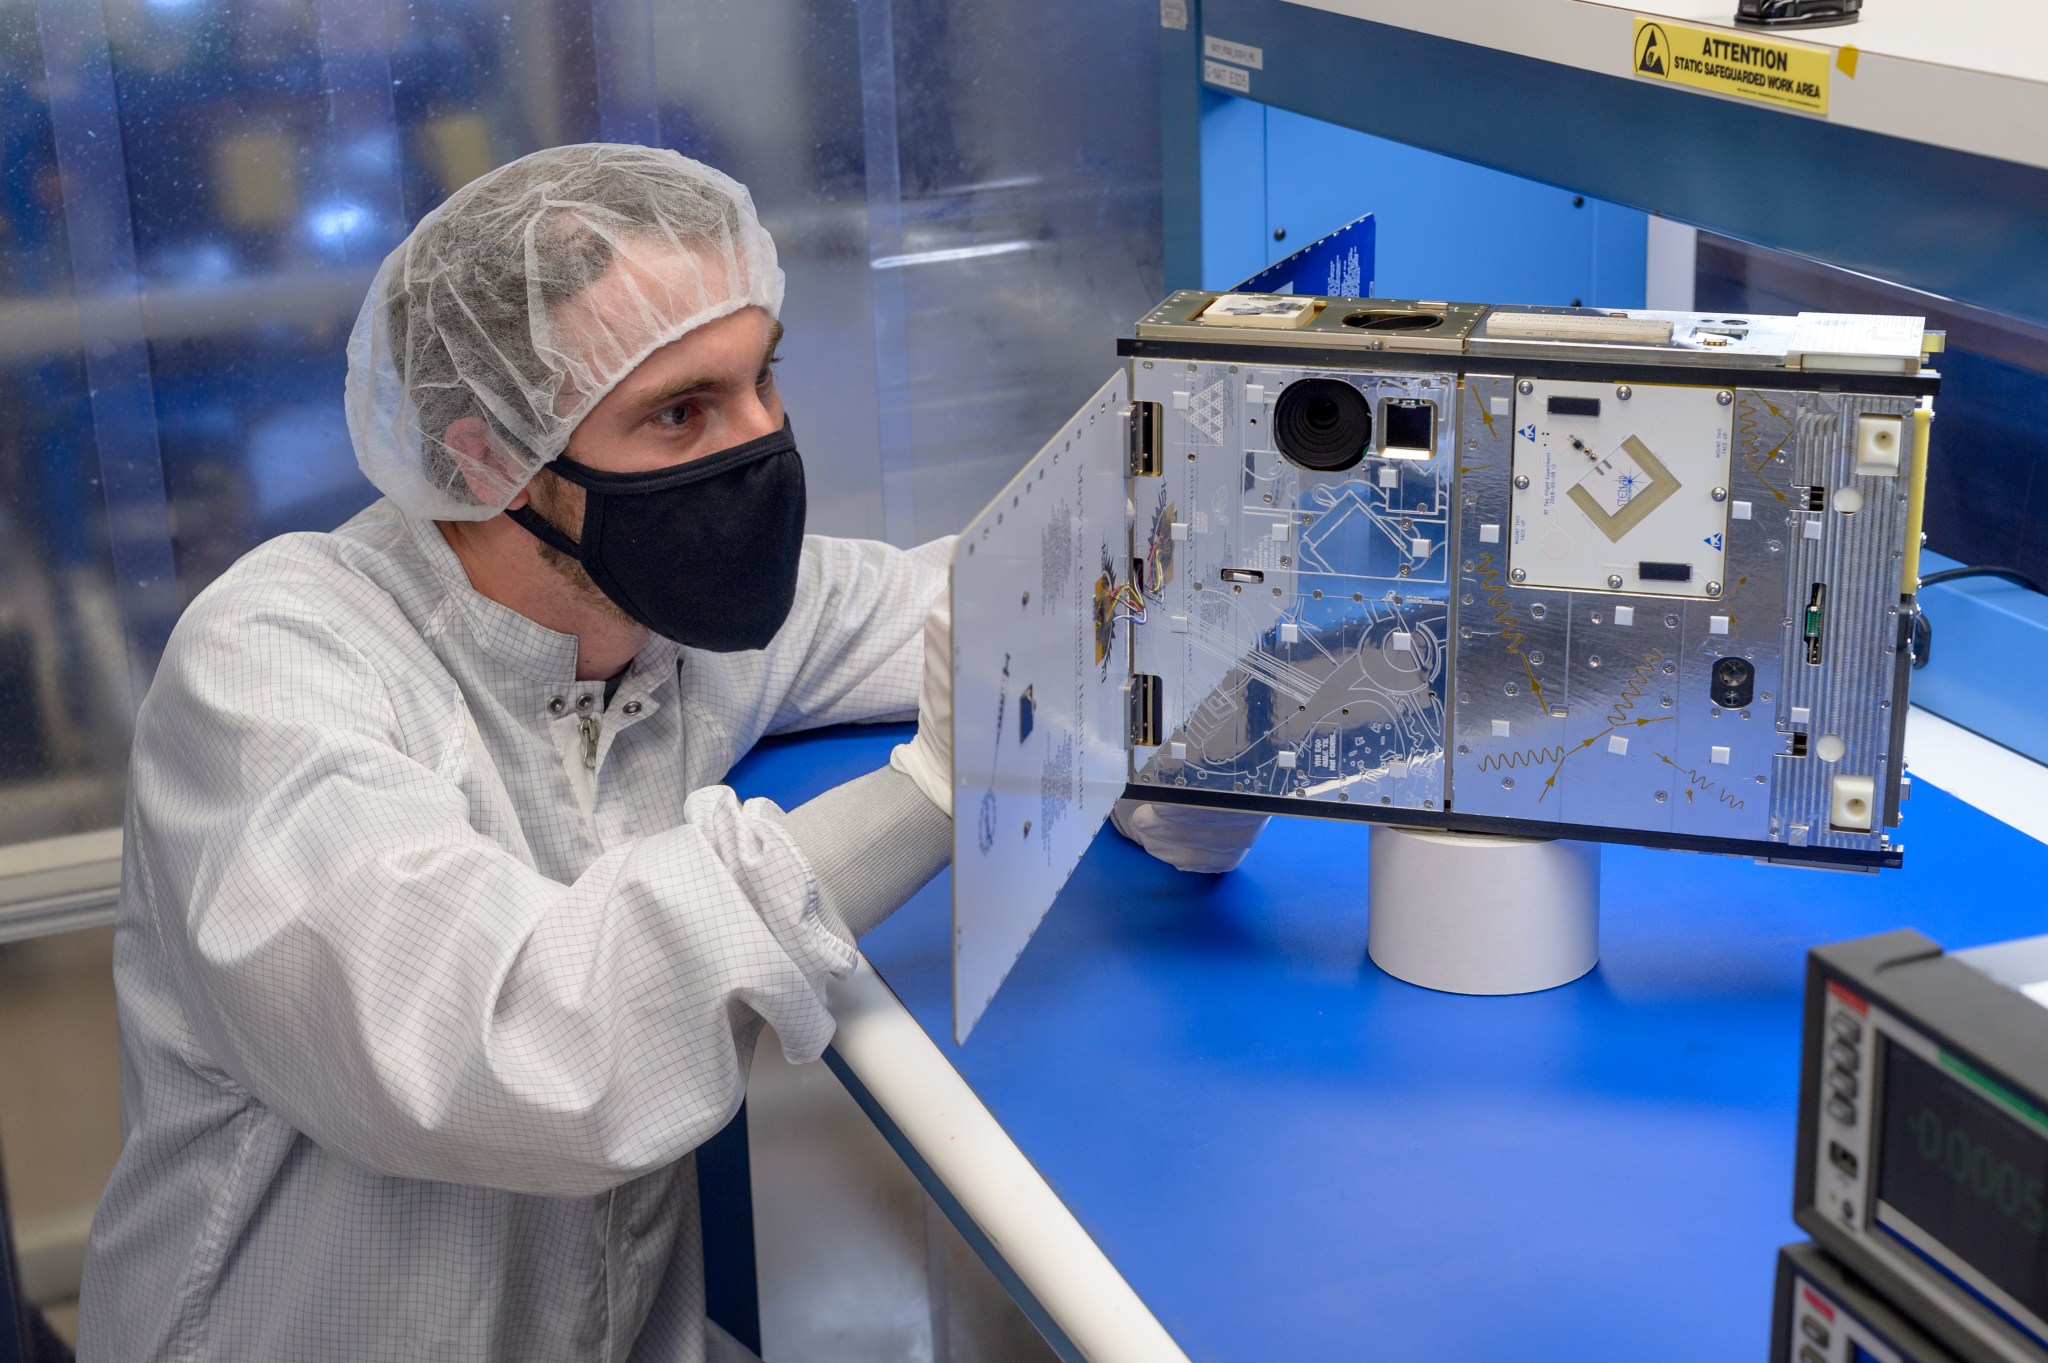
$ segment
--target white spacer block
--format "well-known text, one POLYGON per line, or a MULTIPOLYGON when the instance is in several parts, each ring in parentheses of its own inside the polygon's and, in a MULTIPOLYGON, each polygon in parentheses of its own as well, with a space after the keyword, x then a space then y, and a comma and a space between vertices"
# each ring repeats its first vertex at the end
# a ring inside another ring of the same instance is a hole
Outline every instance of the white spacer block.
POLYGON ((1896 415, 1864 413, 1858 416, 1855 470, 1856 474, 1897 477, 1901 471, 1904 440, 1903 418, 1896 415))
POLYGON ((1171 400, 1173 407, 1177 410, 1186 410, 1190 405, 1190 394, 1185 391, 1173 391, 1171 400))
POLYGON ((1493 544, 1500 542, 1500 525, 1492 523, 1487 523, 1480 526, 1479 535, 1480 543, 1493 544))
POLYGON ((1419 559, 1427 558, 1431 552, 1431 540, 1415 538, 1410 540, 1410 556, 1419 559))
POLYGON ((1299 625, 1290 621, 1282 621, 1278 628, 1279 642, 1289 644, 1298 643, 1300 636, 1299 625))
POLYGON ((1391 648, 1397 652, 1412 652, 1412 636, 1410 632, 1397 631, 1392 633, 1389 640, 1391 648))
POLYGON ((1182 613, 1169 616, 1169 627, 1171 632, 1180 633, 1188 632, 1188 617, 1182 613))
POLYGON ((1257 383, 1247 383, 1245 390, 1246 401, 1250 405, 1261 405, 1267 400, 1264 385, 1257 383))
POLYGON ((1795 706, 1790 708, 1790 722, 1795 725, 1806 725, 1810 723, 1811 717, 1810 708, 1805 706, 1795 706))
POLYGON ((1808 517, 1804 522, 1802 532, 1804 538, 1810 540, 1821 540, 1823 526, 1820 517, 1808 517))
POLYGON ((1867 776, 1839 775, 1833 778, 1830 821, 1833 826, 1843 829, 1868 831, 1873 828, 1875 790, 1873 777, 1867 776))
POLYGON ((1170 539, 1174 542, 1184 542, 1188 536, 1188 524, 1176 521, 1171 523, 1169 529, 1170 539))
POLYGON ((1174 760, 1185 760, 1187 753, 1187 745, 1183 742, 1173 742, 1168 745, 1169 756, 1174 760))
POLYGON ((1753 519, 1753 504, 1746 500, 1735 500, 1732 505, 1731 515, 1733 520, 1748 521, 1753 519))
POLYGON ((1725 615, 1712 615, 1709 622, 1710 634, 1720 636, 1728 635, 1730 628, 1730 618, 1725 615))
POLYGON ((1634 607, 1626 605, 1621 605, 1613 608, 1613 622, 1618 626, 1632 626, 1634 615, 1634 607))
POLYGON ((1730 747, 1721 745, 1715 745, 1710 748, 1710 763, 1716 765, 1728 765, 1730 761, 1730 747))
POLYGON ((1510 416, 1512 411, 1510 400, 1504 396, 1494 396, 1489 399, 1489 406, 1490 414, 1497 417, 1510 416))
POLYGON ((1400 474, 1398 468, 1391 465, 1383 465, 1378 469, 1377 478, 1378 484, 1384 488, 1391 488, 1398 487, 1400 482, 1400 474))
POLYGON ((1493 719, 1491 723, 1491 732, 1493 737, 1501 738, 1510 737, 1510 722, 1503 719, 1493 719))
POLYGON ((1294 751, 1284 750, 1276 754, 1276 761, 1279 768, 1291 770, 1295 768, 1297 763, 1297 755, 1294 751))
POLYGON ((1629 739, 1625 736, 1618 734, 1612 734, 1607 741, 1607 750, 1611 753, 1617 755, 1626 755, 1629 745, 1629 739))
POLYGON ((1291 522, 1283 520, 1275 523, 1271 526, 1269 534, 1271 539, 1277 541, 1285 541, 1290 538, 1292 527, 1291 522))

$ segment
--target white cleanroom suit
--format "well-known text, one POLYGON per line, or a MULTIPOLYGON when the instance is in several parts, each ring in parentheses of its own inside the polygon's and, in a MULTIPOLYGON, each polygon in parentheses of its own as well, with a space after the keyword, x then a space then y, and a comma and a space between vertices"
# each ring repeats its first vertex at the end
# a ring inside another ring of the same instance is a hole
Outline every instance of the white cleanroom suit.
POLYGON ((437 527, 380 503, 332 535, 292 535, 256 550, 200 596, 180 623, 137 723, 117 946, 127 1143, 92 1232, 80 1343, 88 1359, 619 1359, 693 1362, 704 1355, 703 1286, 692 1150, 731 1117, 762 1020, 794 1061, 816 1058, 832 1032, 820 985, 852 965, 854 947, 821 919, 816 874, 761 800, 742 805, 718 780, 764 734, 818 724, 911 716, 917 705, 925 606, 943 586, 945 544, 908 552, 866 542, 808 538, 792 615, 767 650, 710 655, 652 638, 606 705, 603 682, 575 680, 576 643, 475 592, 437 527))

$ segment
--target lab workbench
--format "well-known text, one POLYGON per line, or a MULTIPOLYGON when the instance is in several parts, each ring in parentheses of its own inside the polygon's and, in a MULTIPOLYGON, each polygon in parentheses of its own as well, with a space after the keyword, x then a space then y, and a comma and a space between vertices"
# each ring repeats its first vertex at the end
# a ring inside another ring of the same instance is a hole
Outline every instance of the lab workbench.
MULTIPOLYGON (((1577 983, 1536 995, 1487 999, 1431 993, 1385 976, 1366 958, 1365 827, 1329 820, 1275 819, 1240 870, 1216 879, 1176 873, 1109 831, 1097 840, 966 1046, 951 1043, 949 876, 943 876, 861 944, 888 991, 872 987, 828 1059, 956 1222, 1018 1201, 925 1159, 933 1116, 890 1071, 906 1049, 860 1044, 897 1002, 959 1077, 1179 1347, 1191 1360, 1528 1358, 1722 1360, 1765 1356, 1775 1246, 1797 1236, 1789 1216, 1805 951, 1816 944, 1910 924, 1952 948, 2048 931, 2048 846, 1921 779, 1907 807, 1905 870, 1876 875, 1819 872, 1626 847, 1603 849, 1601 965, 1577 983)), ((737 788, 791 804, 880 764, 904 729, 837 730, 763 746, 732 777, 737 788)), ((1072 1294, 1041 1302, 1001 1246, 1024 1239, 1017 1227, 962 1227, 1066 1357, 1109 1361, 1064 1337, 1072 1294)))

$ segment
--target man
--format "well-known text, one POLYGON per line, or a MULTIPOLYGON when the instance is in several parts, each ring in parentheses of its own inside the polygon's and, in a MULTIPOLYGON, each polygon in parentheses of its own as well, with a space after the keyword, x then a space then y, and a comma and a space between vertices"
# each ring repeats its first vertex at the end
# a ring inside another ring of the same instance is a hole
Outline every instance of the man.
POLYGON ((940 597, 947 550, 804 537, 802 469, 772 376, 783 278, 744 187, 669 151, 584 145, 537 153, 472 183, 427 217, 379 271, 349 344, 348 416, 360 463, 386 498, 331 535, 291 535, 257 549, 198 597, 180 622, 137 722, 115 966, 122 1018, 125 1148, 91 1233, 79 1329, 86 1359, 703 1359, 738 1349, 705 1321, 692 1150, 732 1116, 764 1021, 793 1061, 814 1060, 832 1034, 823 983, 851 968, 856 938, 936 874, 950 853, 949 648, 940 597), (907 716, 916 706, 920 730, 883 768, 787 813, 716 784, 755 741, 771 731, 907 716))

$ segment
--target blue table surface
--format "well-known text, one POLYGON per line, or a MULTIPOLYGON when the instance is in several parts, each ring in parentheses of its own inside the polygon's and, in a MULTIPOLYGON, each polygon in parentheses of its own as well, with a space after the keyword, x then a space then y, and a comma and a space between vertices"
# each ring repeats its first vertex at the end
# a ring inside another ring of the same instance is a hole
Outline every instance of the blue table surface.
MULTIPOLYGON (((942 877, 862 943, 868 958, 1193 1360, 1355 1359, 1732 1360, 1766 1358, 1775 1247, 1800 1237, 1790 1218, 1805 952, 1817 944, 1911 925, 1952 949, 2048 931, 2048 848, 1920 781, 1905 809, 1906 868, 1874 876, 1759 866, 1744 860, 1612 847, 1602 853, 1602 963, 1582 981, 1537 995, 1477 999, 1416 989, 1382 973, 1366 958, 1366 827, 1323 820, 1275 819, 1239 871, 1213 879, 1174 872, 1106 829, 1091 850, 964 1048, 950 1042, 950 876, 942 877)), ((736 788, 791 804, 880 764, 908 727, 831 731, 763 746, 732 775, 736 788)))

